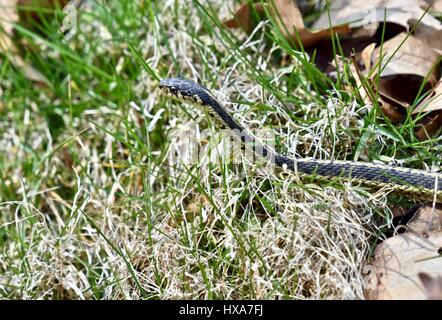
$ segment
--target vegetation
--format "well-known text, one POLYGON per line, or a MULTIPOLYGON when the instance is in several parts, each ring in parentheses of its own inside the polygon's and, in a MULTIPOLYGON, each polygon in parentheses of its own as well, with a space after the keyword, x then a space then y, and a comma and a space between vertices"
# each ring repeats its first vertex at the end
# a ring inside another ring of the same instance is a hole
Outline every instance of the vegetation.
POLYGON ((210 89, 241 123, 250 127, 271 129, 275 136, 275 148, 284 154, 323 159, 355 159, 425 168, 438 162, 436 148, 440 148, 440 139, 418 142, 413 135, 411 117, 400 127, 393 124, 376 107, 371 108, 344 89, 347 81, 332 82, 314 66, 302 50, 294 50, 280 34, 272 21, 261 23, 250 38, 241 31, 229 31, 220 22, 232 16, 237 1, 121 1, 92 2, 92 9, 78 11, 78 31, 69 37, 61 32, 62 12, 35 25, 17 25, 17 38, 26 43, 25 58, 49 80, 51 86, 44 88, 30 81, 13 66, 6 55, 0 56, 0 295, 4 298, 145 299, 195 298, 224 299, 363 298, 363 264, 391 222, 392 217, 385 190, 374 193, 370 189, 349 183, 301 181, 296 175, 258 167, 246 161, 233 165, 222 163, 214 150, 217 132, 198 109, 162 98, 157 89, 158 79, 179 75, 198 81, 210 89), (208 152, 196 163, 185 163, 178 147, 182 137, 199 135, 210 129, 211 141, 198 141, 208 152))

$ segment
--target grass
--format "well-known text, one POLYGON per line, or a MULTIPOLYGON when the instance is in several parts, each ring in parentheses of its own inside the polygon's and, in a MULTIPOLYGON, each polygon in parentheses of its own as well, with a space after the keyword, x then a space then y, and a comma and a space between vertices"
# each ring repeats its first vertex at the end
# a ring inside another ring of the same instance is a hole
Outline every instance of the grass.
POLYGON ((348 183, 300 181, 296 175, 254 166, 245 159, 234 165, 222 163, 216 151, 216 130, 195 107, 177 104, 160 97, 156 87, 158 78, 181 75, 208 86, 241 123, 253 129, 264 127, 275 134, 275 147, 284 154, 323 159, 353 159, 394 163, 419 168, 440 165, 440 138, 419 143, 412 134, 413 121, 409 116, 402 126, 393 125, 376 107, 371 108, 344 90, 344 83, 333 83, 313 66, 304 52, 292 49, 270 21, 261 23, 250 38, 241 32, 225 30, 220 21, 231 17, 236 1, 159 1, 122 1, 92 2, 78 17, 78 32, 67 41, 59 31, 63 16, 61 12, 36 27, 17 25, 18 38, 30 43, 23 56, 49 79, 52 88, 43 89, 28 81, 10 63, 7 56, 0 56, 0 296, 7 299, 200 299, 305 299, 312 298, 345 299, 363 298, 363 266, 378 239, 382 237, 392 218, 386 194, 348 183), (196 163, 186 163, 179 147, 183 137, 204 135, 208 131, 212 141, 197 140, 205 156, 196 163), (291 62, 281 66, 281 57, 291 62))

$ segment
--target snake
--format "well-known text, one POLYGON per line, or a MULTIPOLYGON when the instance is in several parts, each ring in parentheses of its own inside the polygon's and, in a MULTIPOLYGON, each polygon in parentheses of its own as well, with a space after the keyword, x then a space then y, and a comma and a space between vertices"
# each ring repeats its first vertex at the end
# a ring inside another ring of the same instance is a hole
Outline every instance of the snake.
POLYGON ((253 146, 254 155, 268 159, 275 165, 285 170, 295 171, 301 178, 310 177, 318 180, 347 181, 378 189, 384 188, 414 198, 427 200, 442 203, 442 172, 431 172, 419 169, 360 161, 340 160, 318 160, 307 158, 289 157, 278 153, 252 136, 249 130, 240 125, 232 116, 226 108, 220 104, 209 89, 193 81, 176 77, 161 80, 158 86, 162 95, 181 102, 186 102, 195 105, 212 118, 218 128, 229 129, 239 138, 244 145, 253 146))

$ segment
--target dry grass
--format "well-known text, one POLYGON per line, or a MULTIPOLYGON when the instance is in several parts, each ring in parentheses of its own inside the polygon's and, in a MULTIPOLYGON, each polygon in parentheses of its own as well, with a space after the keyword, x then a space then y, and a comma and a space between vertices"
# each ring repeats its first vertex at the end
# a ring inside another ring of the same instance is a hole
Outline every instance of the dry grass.
MULTIPOLYGON (((7 108, 0 116, 0 155, 2 177, 0 199, 0 293, 4 298, 121 299, 155 298, 164 299, 202 299, 213 298, 236 299, 363 299, 362 268, 378 230, 379 214, 390 215, 383 193, 373 195, 361 187, 349 184, 319 184, 299 180, 295 174, 256 167, 246 161, 238 165, 226 165, 204 159, 192 166, 171 156, 177 138, 189 133, 198 137, 207 126, 206 122, 195 123, 178 105, 159 97, 148 71, 131 72, 131 64, 141 68, 131 54, 125 41, 102 42, 103 35, 118 36, 97 18, 92 26, 82 22, 81 29, 84 34, 67 44, 80 52, 91 49, 85 60, 94 65, 97 59, 120 66, 114 73, 122 79, 107 82, 89 73, 78 72, 75 81, 84 89, 73 90, 72 102, 85 105, 85 111, 72 118, 68 109, 56 113, 67 124, 56 138, 47 116, 40 111, 45 102, 54 103, 58 99, 43 93, 18 100, 25 108, 7 108), (121 87, 119 81, 126 82, 130 92, 119 91, 113 95, 113 86, 121 87), (94 38, 96 49, 90 46, 94 38)), ((327 159, 345 159, 353 150, 357 128, 361 127, 368 108, 351 99, 343 99, 337 90, 329 92, 324 104, 320 104, 302 73, 302 63, 295 67, 300 83, 289 95, 297 96, 298 102, 281 102, 272 92, 263 89, 236 54, 225 43, 225 39, 208 34, 202 12, 189 1, 180 1, 179 16, 174 10, 174 1, 166 1, 157 8, 153 8, 156 19, 148 20, 149 7, 133 18, 141 19, 130 32, 138 41, 136 46, 151 68, 163 76, 180 74, 206 84, 242 124, 253 128, 270 127, 277 137, 277 149, 287 154, 327 159), (235 99, 251 103, 245 104, 234 103, 235 99)), ((273 62, 280 51, 276 45, 265 44, 262 29, 269 28, 268 22, 257 26, 256 37, 247 37, 239 31, 240 48, 278 91, 284 92, 284 79, 292 73, 293 65, 284 68, 273 62)), ((221 7, 213 0, 213 7, 220 19, 231 16, 233 1, 226 1, 221 7)), ((1 89, 13 95, 14 85, 3 80, 1 89)), ((184 105, 193 116, 204 118, 197 109, 184 105)), ((43 59, 54 52, 41 49, 43 59)))

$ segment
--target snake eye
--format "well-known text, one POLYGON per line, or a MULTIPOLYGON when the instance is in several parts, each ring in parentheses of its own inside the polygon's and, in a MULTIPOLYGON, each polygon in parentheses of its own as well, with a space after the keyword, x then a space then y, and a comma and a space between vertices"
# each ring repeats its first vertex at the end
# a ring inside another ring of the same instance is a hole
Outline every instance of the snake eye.
POLYGON ((178 90, 174 87, 170 87, 169 89, 171 94, 172 94, 176 95, 177 91, 178 90))

